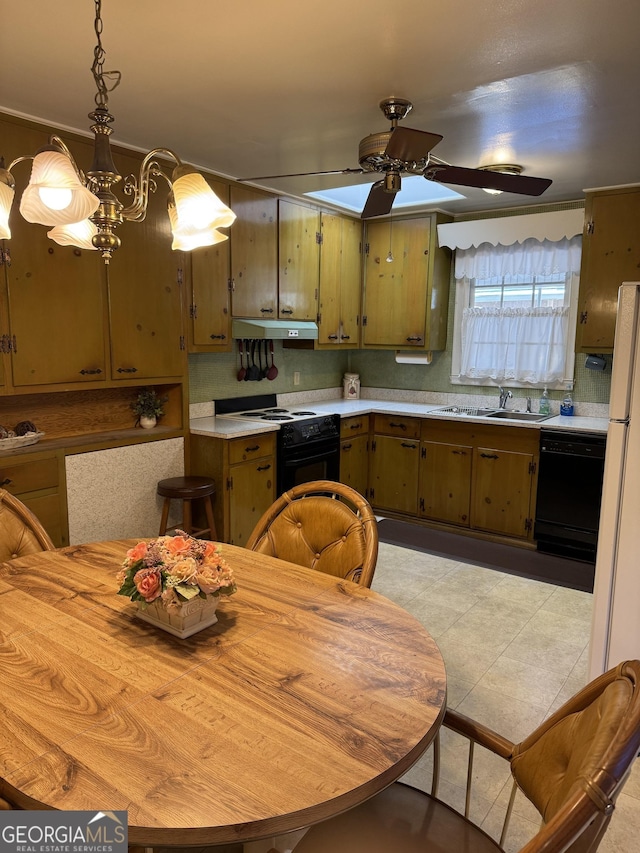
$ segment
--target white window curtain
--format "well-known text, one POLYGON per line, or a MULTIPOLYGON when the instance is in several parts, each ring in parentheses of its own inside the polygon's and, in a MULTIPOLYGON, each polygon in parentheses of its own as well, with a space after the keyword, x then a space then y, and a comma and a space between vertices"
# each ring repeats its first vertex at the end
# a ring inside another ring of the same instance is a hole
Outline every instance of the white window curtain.
POLYGON ((572 311, 571 297, 577 290, 581 251, 581 236, 556 242, 531 240, 509 246, 483 244, 479 247, 456 251, 455 276, 465 293, 460 329, 459 369, 457 381, 479 383, 484 380, 521 385, 559 387, 573 371, 573 337, 571 333, 575 316, 575 304, 572 311), (473 280, 514 275, 560 275, 566 276, 565 305, 558 307, 469 307, 468 295, 473 280))

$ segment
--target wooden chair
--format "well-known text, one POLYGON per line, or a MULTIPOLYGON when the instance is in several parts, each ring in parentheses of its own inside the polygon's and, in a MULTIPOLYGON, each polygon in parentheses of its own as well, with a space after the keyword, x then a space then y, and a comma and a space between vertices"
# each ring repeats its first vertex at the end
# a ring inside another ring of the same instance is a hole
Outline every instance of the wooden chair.
POLYGON ((430 795, 402 783, 395 783, 378 795, 342 815, 311 827, 295 847, 295 853, 397 853, 427 853, 499 853, 503 845, 516 790, 520 789, 542 815, 542 827, 519 853, 594 853, 604 835, 618 795, 640 747, 640 661, 628 661, 594 680, 520 743, 516 745, 485 726, 449 709, 442 724, 469 739, 470 750, 465 817, 437 799, 439 748, 434 756, 434 785, 430 795), (499 844, 468 820, 474 744, 479 744, 510 763, 514 786, 499 844))
POLYGON ((21 501, 4 489, 0 489, 0 562, 47 550, 55 550, 55 546, 39 520, 21 501))
POLYGON ((356 582, 369 588, 374 574, 378 550, 377 522, 369 503, 354 489, 341 483, 325 480, 318 480, 296 486, 281 495, 259 520, 246 545, 249 549, 356 582))
POLYGON ((216 492, 216 485, 214 480, 208 477, 194 476, 184 476, 160 480, 157 485, 157 494, 165 498, 164 500, 159 531, 159 535, 165 535, 170 530, 178 528, 195 537, 206 538, 213 540, 217 540, 217 534, 213 511, 213 502, 216 492), (200 501, 203 505, 207 526, 196 530, 193 525, 192 503, 200 501), (172 500, 180 500, 182 504, 182 520, 178 525, 168 528, 168 519, 172 500))

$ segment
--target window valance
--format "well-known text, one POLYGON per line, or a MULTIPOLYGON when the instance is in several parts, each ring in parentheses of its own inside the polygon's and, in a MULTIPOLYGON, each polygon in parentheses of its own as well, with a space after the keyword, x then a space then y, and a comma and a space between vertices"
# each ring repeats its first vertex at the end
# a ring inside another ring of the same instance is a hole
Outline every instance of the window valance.
POLYGON ((546 240, 556 242, 582 233, 584 221, 584 208, 575 208, 566 210, 448 223, 437 225, 439 245, 455 249, 466 249, 486 243, 496 246, 509 246, 532 238, 539 241, 546 240))
POLYGON ((526 240, 521 244, 491 246, 486 242, 478 248, 456 250, 454 273, 456 279, 476 279, 519 275, 532 276, 552 275, 558 273, 578 275, 580 270, 582 237, 581 234, 570 239, 564 238, 554 242, 545 240, 541 242, 533 238, 526 240))

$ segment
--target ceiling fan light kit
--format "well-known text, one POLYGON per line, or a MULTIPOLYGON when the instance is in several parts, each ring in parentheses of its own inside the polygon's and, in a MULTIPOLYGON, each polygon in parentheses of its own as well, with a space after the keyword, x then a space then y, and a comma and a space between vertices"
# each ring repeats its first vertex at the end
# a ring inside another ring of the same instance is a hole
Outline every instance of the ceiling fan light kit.
POLYGON ((95 99, 96 107, 88 116, 93 120, 94 148, 93 162, 86 175, 80 170, 66 144, 59 137, 52 135, 47 146, 34 154, 16 157, 5 169, 4 159, 0 158, 0 239, 10 239, 9 216, 15 192, 15 181, 11 170, 22 161, 33 160, 31 176, 20 203, 20 212, 27 221, 55 227, 46 235, 59 244, 100 251, 105 263, 109 263, 114 251, 122 244, 115 230, 125 221, 141 222, 145 219, 150 193, 157 190, 157 179, 161 178, 169 187, 168 212, 173 234, 172 248, 187 251, 199 246, 212 245, 229 237, 216 229, 229 227, 236 218, 232 211, 218 199, 202 176, 184 164, 174 152, 165 148, 155 148, 144 156, 137 179, 133 174, 126 178, 123 185, 124 194, 133 199, 126 208, 113 192, 113 187, 123 179, 113 162, 109 139, 114 118, 108 111, 108 95, 120 82, 120 71, 104 71, 105 52, 102 46, 101 0, 94 0, 96 44, 92 72, 97 89, 95 99), (161 166, 158 159, 171 160, 177 165, 170 177, 161 166))

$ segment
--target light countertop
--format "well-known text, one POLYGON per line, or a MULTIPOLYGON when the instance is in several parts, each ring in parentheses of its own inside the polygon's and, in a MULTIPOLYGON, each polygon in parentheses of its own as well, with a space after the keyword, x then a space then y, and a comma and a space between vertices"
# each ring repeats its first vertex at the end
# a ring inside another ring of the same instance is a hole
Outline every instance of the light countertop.
MULTIPOLYGON (((498 421, 484 417, 472 417, 464 415, 432 414, 435 409, 442 408, 443 404, 433 405, 416 403, 366 399, 352 400, 334 399, 311 403, 312 410, 319 414, 337 414, 343 417, 371 414, 392 414, 441 420, 466 421, 496 425, 506 428, 514 426, 524 428, 597 433, 606 435, 608 426, 608 418, 577 416, 568 417, 554 416, 542 422, 519 421, 521 420, 498 421)), ((190 420, 190 434, 229 439, 279 430, 279 424, 242 421, 212 416, 194 418, 190 420)))

